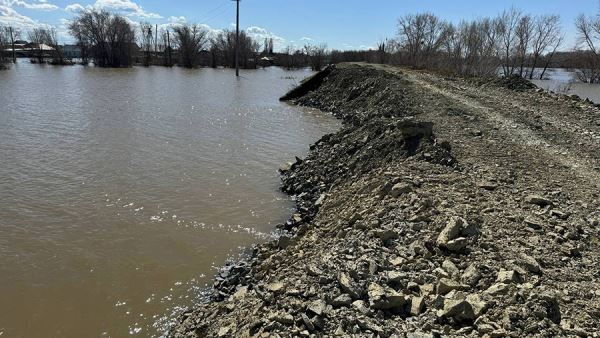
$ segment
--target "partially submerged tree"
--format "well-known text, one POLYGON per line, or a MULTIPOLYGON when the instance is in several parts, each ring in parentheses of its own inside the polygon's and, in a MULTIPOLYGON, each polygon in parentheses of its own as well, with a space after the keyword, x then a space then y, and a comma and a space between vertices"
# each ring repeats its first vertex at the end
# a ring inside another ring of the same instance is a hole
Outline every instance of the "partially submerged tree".
POLYGON ((531 45, 532 45, 531 58, 531 69, 529 73, 529 79, 532 79, 541 57, 546 55, 544 65, 538 78, 543 79, 545 73, 552 59, 563 40, 563 36, 561 32, 560 21, 560 17, 557 15, 544 15, 536 17, 534 27, 531 45))
POLYGON ((327 58, 327 44, 320 44, 318 45, 305 45, 304 49, 309 61, 312 70, 317 71, 321 71, 324 66, 325 66, 327 58))
POLYGON ((59 44, 58 39, 57 32, 55 28, 51 28, 46 30, 46 39, 45 44, 51 48, 50 53, 52 59, 50 63, 55 65, 59 65, 72 64, 64 59, 64 54, 62 48, 59 44))
POLYGON ((5 64, 9 59, 14 63, 16 63, 16 57, 15 42, 20 36, 20 30, 12 26, 8 25, 9 26, 0 27, 0 39, 3 39, 0 43, 0 58, 3 58, 5 64), (10 52, 5 51, 10 48, 10 52))
MULTIPOLYGON (((219 66, 223 66, 233 68, 235 65, 236 31, 224 30, 216 35, 211 41, 211 47, 212 63, 214 67, 219 66)), ((260 47, 259 43, 252 39, 246 32, 242 30, 239 35, 240 46, 239 47, 239 66, 246 69, 252 68, 256 68, 260 47)))
POLYGON ((92 10, 82 12, 73 21, 69 26, 70 33, 77 39, 78 45, 89 48, 89 55, 97 66, 104 67, 128 67, 132 65, 132 59, 134 51, 137 47, 135 43, 135 33, 133 28, 125 18, 119 15, 113 14, 103 10, 92 10))
POLYGON ((517 58, 515 55, 517 47, 518 32, 519 24, 521 20, 522 13, 514 7, 503 12, 498 19, 498 27, 500 34, 499 56, 502 62, 503 76, 510 76, 514 74, 517 64, 517 58))
POLYGON ((34 28, 28 32, 28 38, 32 46, 31 48, 32 54, 36 58, 32 60, 32 62, 43 63, 45 62, 46 52, 46 43, 50 39, 48 30, 44 28, 34 28))
POLYGON ((529 15, 523 15, 519 20, 516 30, 516 42, 515 51, 516 63, 518 67, 518 75, 522 77, 526 76, 526 63, 528 60, 528 53, 530 48, 530 44, 532 37, 534 29, 533 18, 529 15))
POLYGON ((163 52, 163 65, 169 67, 173 66, 173 62, 172 58, 173 50, 171 44, 171 32, 167 29, 160 32, 161 41, 160 44, 161 49, 163 52))
POLYGON ((576 62, 579 68, 577 73, 581 81, 592 83, 600 83, 600 17, 593 18, 581 14, 576 21, 576 27, 578 34, 579 44, 584 48, 585 52, 579 53, 576 62))
POLYGON ((188 68, 192 68, 197 66, 200 51, 205 47, 208 41, 208 31, 199 25, 186 25, 188 24, 174 27, 174 40, 175 44, 179 50, 181 66, 188 68))
POLYGON ((5 69, 9 59, 7 53, 6 55, 5 47, 9 45, 10 41, 10 37, 8 28, 6 27, 0 27, 0 69, 5 69))
POLYGON ((144 51, 144 55, 142 63, 146 67, 152 65, 152 50, 154 43, 154 36, 153 27, 150 23, 146 22, 141 22, 139 26, 140 33, 139 37, 141 49, 144 51))

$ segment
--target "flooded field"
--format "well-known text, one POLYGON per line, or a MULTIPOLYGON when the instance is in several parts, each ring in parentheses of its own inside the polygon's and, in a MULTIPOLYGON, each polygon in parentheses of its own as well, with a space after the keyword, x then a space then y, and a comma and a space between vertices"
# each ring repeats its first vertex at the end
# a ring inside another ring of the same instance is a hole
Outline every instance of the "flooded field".
POLYGON ((280 103, 277 98, 310 73, 305 71, 287 72, 277 68, 242 72, 242 78, 236 81, 231 70, 142 68, 112 70, 80 67, 45 67, 21 63, 0 75, 0 242, 0 337, 121 337, 129 334, 143 336, 158 335, 164 330, 172 312, 194 303, 200 289, 210 281, 216 267, 247 245, 267 239, 274 225, 285 220, 294 204, 277 190, 280 183, 276 169, 281 164, 307 152, 308 145, 324 134, 336 130, 339 124, 333 117, 280 103))
POLYGON ((558 68, 549 69, 545 76, 549 79, 543 80, 533 80, 532 82, 542 88, 556 92, 572 95, 574 94, 584 99, 587 98, 596 103, 600 103, 600 84, 595 84, 583 83, 578 80, 574 71, 558 68))

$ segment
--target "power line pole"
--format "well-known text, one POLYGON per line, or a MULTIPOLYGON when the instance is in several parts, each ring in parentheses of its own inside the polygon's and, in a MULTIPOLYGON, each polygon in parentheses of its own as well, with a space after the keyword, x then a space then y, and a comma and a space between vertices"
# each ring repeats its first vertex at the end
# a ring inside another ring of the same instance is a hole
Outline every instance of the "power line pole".
POLYGON ((10 36, 11 40, 12 52, 12 59, 13 63, 16 63, 16 57, 15 46, 15 42, 14 37, 13 30, 12 26, 9 26, 10 36))
POLYGON ((236 37, 235 56, 236 77, 239 77, 239 9, 240 1, 242 0, 231 0, 236 2, 237 7, 236 12, 236 37))

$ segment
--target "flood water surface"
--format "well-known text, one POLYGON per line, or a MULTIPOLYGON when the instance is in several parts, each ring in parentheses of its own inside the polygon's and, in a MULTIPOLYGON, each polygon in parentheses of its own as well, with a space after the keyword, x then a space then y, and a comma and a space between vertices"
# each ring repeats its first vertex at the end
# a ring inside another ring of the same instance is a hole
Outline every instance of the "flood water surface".
POLYGON ((583 99, 587 99, 600 104, 600 84, 592 84, 580 82, 577 77, 575 72, 566 69, 556 68, 549 69, 545 76, 548 79, 542 80, 532 80, 532 82, 541 88, 558 93, 572 95, 577 95, 583 99))
POLYGON ((267 239, 274 226, 288 217, 294 203, 278 191, 279 179, 276 170, 279 165, 307 152, 310 143, 339 127, 335 119, 320 112, 303 110, 278 102, 278 97, 309 73, 304 71, 288 72, 276 68, 244 72, 238 81, 230 70, 141 68, 111 70, 79 67, 43 67, 23 63, 0 74, 0 337, 118 337, 130 335, 148 336, 160 333, 170 318, 168 314, 193 303, 206 283, 210 283, 216 267, 248 245, 267 239))

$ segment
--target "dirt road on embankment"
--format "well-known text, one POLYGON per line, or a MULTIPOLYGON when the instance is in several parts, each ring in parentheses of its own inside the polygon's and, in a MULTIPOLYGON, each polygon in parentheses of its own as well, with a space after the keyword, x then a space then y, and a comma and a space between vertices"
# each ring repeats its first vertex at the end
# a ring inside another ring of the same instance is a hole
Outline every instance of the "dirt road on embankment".
POLYGON ((343 64, 326 69, 284 97, 295 103, 332 112, 345 121, 342 129, 315 142, 308 157, 282 168, 283 190, 297 197, 298 211, 281 229, 288 232, 277 241, 257 247, 248 261, 225 267, 215 281, 214 300, 185 313, 170 334, 176 337, 301 337, 347 336, 366 337, 505 336, 600 336, 600 109, 590 103, 560 95, 544 93, 522 80, 490 81, 460 79, 378 65, 343 64))

